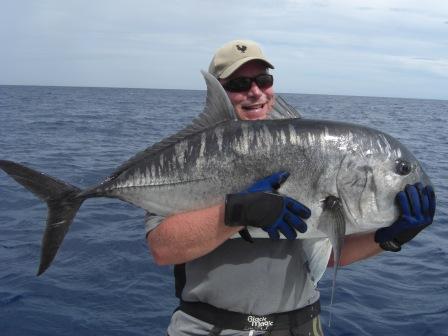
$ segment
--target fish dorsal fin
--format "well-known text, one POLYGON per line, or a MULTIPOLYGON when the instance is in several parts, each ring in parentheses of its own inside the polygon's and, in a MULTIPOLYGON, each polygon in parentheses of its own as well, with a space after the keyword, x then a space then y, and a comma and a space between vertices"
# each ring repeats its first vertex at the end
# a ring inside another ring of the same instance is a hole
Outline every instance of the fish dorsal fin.
MULTIPOLYGON (((207 86, 207 90, 205 106, 202 113, 197 116, 187 127, 174 135, 177 138, 181 137, 182 138, 190 134, 195 133, 216 125, 222 122, 233 120, 238 120, 230 100, 220 82, 212 75, 208 72, 201 70, 203 76, 207 86)), ((163 140, 160 144, 171 138, 163 140)))
POLYGON ((201 72, 206 82, 207 88, 206 103, 203 112, 192 122, 199 127, 206 128, 221 122, 231 120, 238 120, 232 104, 228 96, 220 82, 212 75, 208 72, 201 70, 201 72))
POLYGON ((284 98, 278 95, 277 95, 275 99, 275 103, 272 111, 269 115, 269 119, 284 119, 301 118, 301 114, 296 109, 286 102, 284 98))
POLYGON ((117 177, 123 172, 147 157, 152 155, 191 135, 199 132, 223 122, 233 120, 237 120, 234 109, 227 95, 220 82, 212 75, 205 71, 201 71, 206 82, 207 88, 206 102, 203 112, 190 123, 187 127, 138 153, 115 170, 103 183, 107 182, 117 177))

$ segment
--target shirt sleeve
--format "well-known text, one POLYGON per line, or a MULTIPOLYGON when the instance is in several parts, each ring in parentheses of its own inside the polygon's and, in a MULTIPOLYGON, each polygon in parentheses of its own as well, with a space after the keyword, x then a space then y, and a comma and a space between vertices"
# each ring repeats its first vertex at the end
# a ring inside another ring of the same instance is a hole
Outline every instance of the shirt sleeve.
POLYGON ((146 237, 150 231, 154 229, 163 221, 165 217, 161 216, 151 213, 147 212, 144 219, 145 223, 145 231, 146 237))

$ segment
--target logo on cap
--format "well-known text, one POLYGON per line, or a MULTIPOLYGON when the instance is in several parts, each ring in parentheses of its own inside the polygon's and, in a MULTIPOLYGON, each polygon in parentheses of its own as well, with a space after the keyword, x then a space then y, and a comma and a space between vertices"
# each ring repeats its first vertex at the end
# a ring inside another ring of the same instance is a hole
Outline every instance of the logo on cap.
POLYGON ((240 45, 236 45, 236 47, 241 53, 245 53, 245 52, 247 48, 245 45, 241 46, 240 45))

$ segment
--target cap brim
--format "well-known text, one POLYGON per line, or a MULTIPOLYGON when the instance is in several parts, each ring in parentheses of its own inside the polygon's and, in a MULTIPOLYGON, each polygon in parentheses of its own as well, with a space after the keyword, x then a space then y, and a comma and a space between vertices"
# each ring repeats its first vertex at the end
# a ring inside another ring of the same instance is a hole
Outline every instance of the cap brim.
POLYGON ((264 58, 256 57, 248 57, 239 60, 230 66, 221 73, 219 77, 221 79, 225 79, 235 72, 237 69, 246 63, 250 61, 257 60, 261 61, 266 64, 269 68, 274 69, 274 66, 265 59, 264 58))

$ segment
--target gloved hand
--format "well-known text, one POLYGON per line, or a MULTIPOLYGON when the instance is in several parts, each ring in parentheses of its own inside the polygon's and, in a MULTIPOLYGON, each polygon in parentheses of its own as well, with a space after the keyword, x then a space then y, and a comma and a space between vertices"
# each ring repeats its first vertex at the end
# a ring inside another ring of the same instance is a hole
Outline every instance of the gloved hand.
POLYGON ((311 211, 306 207, 292 198, 277 193, 277 189, 284 183, 289 176, 288 172, 279 172, 262 179, 258 181, 242 192, 233 194, 226 195, 225 216, 225 224, 228 226, 248 226, 259 227, 266 231, 271 239, 280 239, 279 231, 288 239, 292 240, 297 237, 296 229, 303 234, 307 229, 306 223, 302 220, 310 217, 311 211))
POLYGON ((420 182, 414 185, 407 185, 404 191, 399 192, 396 197, 396 200, 400 209, 400 217, 391 226, 377 230, 375 234, 375 240, 384 250, 396 252, 400 251, 402 245, 415 237, 419 232, 432 223, 435 212, 436 202, 435 194, 431 186, 424 187, 420 182))

